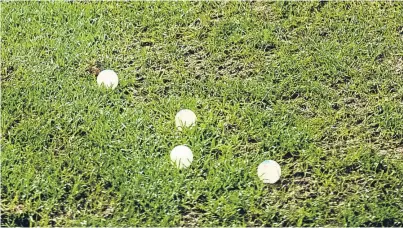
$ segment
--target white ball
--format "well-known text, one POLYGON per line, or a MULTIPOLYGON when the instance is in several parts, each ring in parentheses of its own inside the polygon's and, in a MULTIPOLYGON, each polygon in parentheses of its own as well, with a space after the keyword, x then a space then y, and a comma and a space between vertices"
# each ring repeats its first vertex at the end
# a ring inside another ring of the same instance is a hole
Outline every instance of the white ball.
POLYGON ((187 168, 192 163, 193 159, 193 154, 190 148, 184 145, 180 145, 178 146, 177 146, 171 151, 170 156, 171 160, 175 163, 178 168, 187 168))
POLYGON ((257 172, 259 177, 263 182, 264 183, 270 183, 272 184, 276 182, 280 179, 281 173, 281 168, 279 164, 275 161, 271 160, 264 160, 258 167, 257 172))
POLYGON ((112 70, 102 70, 97 77, 97 84, 99 85, 103 85, 105 86, 113 89, 117 87, 118 83, 118 77, 116 73, 112 70))
POLYGON ((178 129, 178 130, 182 130, 182 127, 190 127, 194 126, 197 118, 194 112, 188 109, 183 109, 178 112, 175 117, 175 124, 178 129))

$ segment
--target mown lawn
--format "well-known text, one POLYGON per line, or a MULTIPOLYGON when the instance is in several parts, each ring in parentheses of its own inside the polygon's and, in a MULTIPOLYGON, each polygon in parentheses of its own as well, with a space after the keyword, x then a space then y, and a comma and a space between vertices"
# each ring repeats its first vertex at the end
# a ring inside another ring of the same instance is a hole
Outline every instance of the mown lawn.
POLYGON ((134 2, 5 2, 1 4, 1 226, 346 226, 403 226, 403 2, 209 2, 134 2), (259 163, 267 159, 275 160, 282 166, 282 178, 275 184, 264 185, 255 174, 259 163), (188 169, 179 171, 170 163, 169 152, 175 145, 186 144, 193 150, 195 160, 188 169), (182 108, 192 109, 198 117, 197 127, 180 132, 175 129, 174 116, 182 108), (119 86, 113 91, 98 86, 93 72, 97 69, 114 69, 119 75, 119 86))

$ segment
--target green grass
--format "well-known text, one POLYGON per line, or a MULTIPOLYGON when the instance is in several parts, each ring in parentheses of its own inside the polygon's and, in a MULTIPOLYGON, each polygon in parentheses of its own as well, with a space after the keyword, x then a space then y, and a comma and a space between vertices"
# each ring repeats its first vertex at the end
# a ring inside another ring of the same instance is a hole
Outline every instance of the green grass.
POLYGON ((1 133, 1 226, 313 226, 403 226, 403 3, 295 2, 210 2, 108 2, 54 3, 2 2, 1 7, 1 133), (276 160, 282 167, 282 179, 275 184, 267 185, 260 182, 256 173, 258 164, 267 159, 276 160), (169 161, 169 151, 178 144, 188 144, 196 157, 190 168, 179 171, 169 161), (88 71, 93 66, 115 70, 121 79, 115 91, 97 87, 95 76, 88 71), (179 133, 174 126, 174 115, 182 108, 189 108, 198 115, 197 127, 179 133))

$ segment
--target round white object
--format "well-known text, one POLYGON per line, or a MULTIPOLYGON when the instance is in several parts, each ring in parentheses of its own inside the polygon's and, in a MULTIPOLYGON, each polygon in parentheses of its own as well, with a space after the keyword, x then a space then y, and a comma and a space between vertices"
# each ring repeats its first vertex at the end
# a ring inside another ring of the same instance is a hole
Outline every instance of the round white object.
POLYGON ((259 177, 263 182, 264 183, 268 183, 272 184, 276 182, 280 179, 281 173, 281 168, 279 164, 275 161, 271 160, 264 160, 258 167, 257 172, 259 177))
POLYGON ((117 87, 118 83, 118 77, 116 73, 112 70, 102 70, 97 77, 97 84, 99 85, 103 85, 105 86, 113 89, 117 87))
POLYGON ((193 154, 190 148, 184 145, 180 145, 178 146, 177 146, 171 151, 170 156, 171 160, 175 163, 178 168, 187 168, 192 163, 193 159, 193 154))
POLYGON ((194 126, 197 118, 194 112, 188 109, 183 109, 178 112, 175 117, 175 124, 178 129, 178 130, 182 130, 182 127, 190 127, 194 126))

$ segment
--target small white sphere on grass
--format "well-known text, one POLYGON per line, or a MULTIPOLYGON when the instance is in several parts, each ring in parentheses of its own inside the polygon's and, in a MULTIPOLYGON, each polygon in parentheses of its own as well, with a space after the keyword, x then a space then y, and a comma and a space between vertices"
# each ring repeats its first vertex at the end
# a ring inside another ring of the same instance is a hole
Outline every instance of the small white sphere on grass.
POLYGON ((170 156, 171 160, 175 163, 178 168, 183 169, 181 168, 186 168, 190 166, 193 160, 193 154, 190 148, 184 145, 180 145, 173 148, 173 149, 170 154, 170 156))
POLYGON ((178 130, 182 130, 182 127, 191 127, 195 125, 196 121, 196 116, 194 112, 188 109, 183 109, 178 112, 175 117, 175 124, 178 129, 178 130))
POLYGON ((276 182, 280 179, 281 173, 281 168, 279 164, 275 161, 271 160, 264 160, 258 167, 257 172, 259 177, 263 182, 264 183, 268 183, 272 184, 276 182))
POLYGON ((102 85, 107 86, 105 87, 111 88, 113 89, 117 87, 118 83, 118 77, 116 73, 112 70, 102 70, 97 77, 97 84, 101 86, 102 85))

